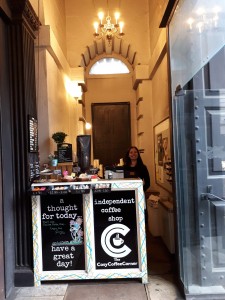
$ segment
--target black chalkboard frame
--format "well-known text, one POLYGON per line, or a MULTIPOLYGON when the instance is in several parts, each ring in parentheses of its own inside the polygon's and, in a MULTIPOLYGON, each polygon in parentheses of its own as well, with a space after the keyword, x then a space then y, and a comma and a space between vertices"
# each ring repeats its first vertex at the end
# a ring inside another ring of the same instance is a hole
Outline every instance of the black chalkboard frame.
POLYGON ((73 144, 67 143, 59 143, 61 144, 57 144, 58 159, 58 163, 66 163, 73 162, 72 145, 73 144))
POLYGON ((138 217, 137 211, 138 207, 137 201, 138 197, 136 190, 121 190, 115 189, 105 194, 101 192, 93 194, 94 231, 95 239, 95 270, 117 269, 139 269, 140 264, 139 259, 138 246, 139 242, 138 217))
POLYGON ((41 214, 42 256, 42 265, 43 271, 58 272, 64 272, 70 270, 80 270, 85 271, 85 250, 83 213, 84 207, 82 195, 75 195, 69 194, 61 195, 57 194, 42 195, 40 204, 41 214))

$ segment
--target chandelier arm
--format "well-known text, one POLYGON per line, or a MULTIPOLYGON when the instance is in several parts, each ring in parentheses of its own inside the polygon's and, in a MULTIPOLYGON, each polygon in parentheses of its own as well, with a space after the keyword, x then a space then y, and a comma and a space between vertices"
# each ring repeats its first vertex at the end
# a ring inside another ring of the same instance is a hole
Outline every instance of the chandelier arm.
POLYGON ((96 21, 94 25, 95 29, 94 38, 97 40, 104 39, 108 41, 109 46, 111 46, 111 43, 114 37, 114 36, 121 40, 124 35, 123 31, 122 33, 123 27, 123 22, 119 22, 118 24, 119 13, 115 13, 116 22, 115 23, 111 23, 111 19, 112 20, 109 14, 109 4, 108 0, 107 0, 107 4, 108 14, 105 19, 106 21, 106 23, 103 22, 103 18, 104 14, 105 13, 101 12, 98 14, 102 16, 99 16, 100 21, 98 24, 96 21))

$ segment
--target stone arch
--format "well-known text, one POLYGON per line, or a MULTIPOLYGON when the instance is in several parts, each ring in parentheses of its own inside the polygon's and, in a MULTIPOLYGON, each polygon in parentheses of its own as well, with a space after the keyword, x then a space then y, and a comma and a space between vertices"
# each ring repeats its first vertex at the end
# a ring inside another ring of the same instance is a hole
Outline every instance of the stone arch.
POLYGON ((128 66, 129 70, 131 69, 133 70, 136 64, 137 65, 138 64, 136 60, 136 53, 132 48, 130 44, 129 44, 125 41, 123 39, 113 38, 113 39, 110 44, 105 39, 95 40, 92 45, 86 46, 86 50, 81 55, 82 58, 80 64, 81 67, 84 67, 85 70, 90 68, 90 65, 92 65, 98 60, 104 57, 113 57, 117 58, 121 60, 128 66))

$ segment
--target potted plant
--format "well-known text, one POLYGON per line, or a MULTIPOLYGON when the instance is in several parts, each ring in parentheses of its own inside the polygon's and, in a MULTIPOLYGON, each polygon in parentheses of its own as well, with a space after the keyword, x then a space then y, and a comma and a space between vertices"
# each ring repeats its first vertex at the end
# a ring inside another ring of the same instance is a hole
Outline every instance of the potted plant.
POLYGON ((66 137, 67 136, 68 136, 66 133, 62 132, 56 132, 52 134, 52 138, 55 142, 55 143, 59 144, 63 143, 66 137))

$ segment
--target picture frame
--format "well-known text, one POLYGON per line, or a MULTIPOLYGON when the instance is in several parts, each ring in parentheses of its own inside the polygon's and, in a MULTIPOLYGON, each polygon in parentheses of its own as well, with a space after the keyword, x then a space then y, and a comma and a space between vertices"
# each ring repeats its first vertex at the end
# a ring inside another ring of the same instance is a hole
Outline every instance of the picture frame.
POLYGON ((155 165, 155 175, 156 183, 167 191, 172 192, 172 182, 173 178, 172 177, 171 154, 170 128, 169 116, 167 118, 161 121, 161 122, 154 126, 154 143, 155 165))

